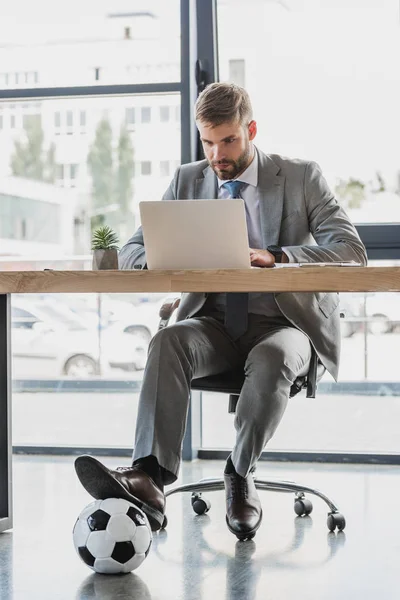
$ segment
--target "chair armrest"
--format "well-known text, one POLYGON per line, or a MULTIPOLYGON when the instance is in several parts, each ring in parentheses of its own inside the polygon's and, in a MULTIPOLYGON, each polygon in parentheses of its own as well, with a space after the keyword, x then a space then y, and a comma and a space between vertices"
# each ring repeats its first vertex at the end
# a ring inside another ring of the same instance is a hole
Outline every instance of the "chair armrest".
POLYGON ((160 320, 158 330, 165 328, 168 324, 171 317, 173 313, 178 307, 180 303, 180 297, 172 297, 166 299, 162 305, 159 311, 160 320))

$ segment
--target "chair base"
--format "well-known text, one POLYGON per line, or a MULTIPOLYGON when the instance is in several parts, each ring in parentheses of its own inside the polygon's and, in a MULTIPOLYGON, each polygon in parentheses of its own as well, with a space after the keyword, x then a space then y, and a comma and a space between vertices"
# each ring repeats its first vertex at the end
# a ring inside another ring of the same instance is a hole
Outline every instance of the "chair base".
MULTIPOLYGON (((290 493, 295 493, 294 506, 295 513, 299 516, 305 516, 310 514, 313 508, 310 500, 305 497, 305 493, 312 494, 322 499, 328 506, 330 510, 328 513, 327 525, 329 530, 333 531, 337 528, 339 531, 345 529, 345 520, 335 504, 328 497, 318 490, 313 488, 290 481, 276 480, 270 480, 254 478, 256 489, 290 493)), ((194 511, 198 514, 202 514, 208 511, 211 505, 207 499, 202 497, 202 492, 224 490, 224 480, 220 478, 207 478, 194 483, 185 484, 174 488, 166 492, 166 497, 183 492, 191 492, 192 496, 191 500, 194 511)))

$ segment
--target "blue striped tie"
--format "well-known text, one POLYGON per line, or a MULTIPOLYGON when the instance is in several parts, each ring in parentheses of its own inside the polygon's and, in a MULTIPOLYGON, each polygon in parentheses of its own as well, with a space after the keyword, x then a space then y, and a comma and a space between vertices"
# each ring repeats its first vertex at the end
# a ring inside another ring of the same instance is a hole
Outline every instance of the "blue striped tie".
MULTIPOLYGON (((228 332, 233 339, 239 338, 247 330, 248 324, 248 293, 226 293, 225 320, 225 326, 228 332)), ((222 187, 226 188, 229 192, 231 198, 240 198, 240 191, 246 184, 237 180, 225 182, 222 187)))

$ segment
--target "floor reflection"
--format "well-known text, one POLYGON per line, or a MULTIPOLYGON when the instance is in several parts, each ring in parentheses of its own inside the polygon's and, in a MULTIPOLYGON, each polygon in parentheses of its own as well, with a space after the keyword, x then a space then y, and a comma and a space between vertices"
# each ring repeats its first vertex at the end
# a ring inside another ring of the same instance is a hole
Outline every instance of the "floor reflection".
MULTIPOLYGON (((184 530, 182 560, 176 561, 182 564, 184 587, 183 600, 190 600, 206 598, 204 594, 204 582, 213 570, 222 575, 225 582, 225 600, 256 600, 257 593, 262 571, 281 569, 290 573, 297 570, 317 569, 331 560, 345 543, 346 537, 344 532, 326 533, 326 543, 323 543, 323 553, 319 544, 317 553, 312 547, 315 541, 308 539, 314 524, 311 516, 294 518, 292 536, 280 550, 272 549, 265 551, 262 544, 257 545, 257 536, 252 540, 235 542, 232 535, 232 545, 224 550, 218 543, 218 539, 212 542, 212 536, 207 535, 207 530, 212 524, 212 518, 207 514, 197 516, 189 515, 187 526, 184 530)), ((164 547, 169 538, 166 530, 153 543, 153 551, 162 562, 171 564, 173 558, 164 547)))
POLYGON ((84 580, 76 593, 75 600, 114 600, 118 599, 129 600, 151 600, 151 595, 147 586, 141 578, 137 575, 132 573, 117 575, 102 575, 97 573, 93 573, 84 580))

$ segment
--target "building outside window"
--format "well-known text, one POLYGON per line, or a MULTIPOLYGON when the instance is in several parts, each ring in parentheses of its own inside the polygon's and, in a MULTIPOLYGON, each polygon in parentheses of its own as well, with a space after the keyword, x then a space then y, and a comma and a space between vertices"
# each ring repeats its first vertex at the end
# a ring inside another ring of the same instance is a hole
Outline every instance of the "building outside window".
POLYGON ((76 187, 78 174, 79 164, 57 164, 57 185, 67 188, 71 188, 76 187))
POLYGON ((160 121, 163 122, 168 122, 170 119, 170 107, 168 106, 161 106, 160 109, 160 121))
POLYGON ((71 111, 67 111, 66 116, 66 124, 68 128, 72 128, 73 126, 73 112, 71 111))
POLYGON ((126 116, 126 121, 127 125, 134 125, 136 121, 135 118, 136 113, 135 112, 135 108, 133 107, 128 107, 125 112, 126 116))
POLYGON ((151 175, 152 169, 152 165, 151 161, 142 161, 141 164, 141 174, 144 175, 151 175))
POLYGON ((229 59, 229 81, 246 88, 245 65, 245 60, 241 59, 229 59))
POLYGON ((142 107, 141 110, 141 122, 144 123, 150 123, 151 119, 151 107, 142 107))
POLYGON ((170 161, 168 161, 162 160, 164 161, 160 161, 160 174, 162 177, 169 176, 170 174, 170 161))

